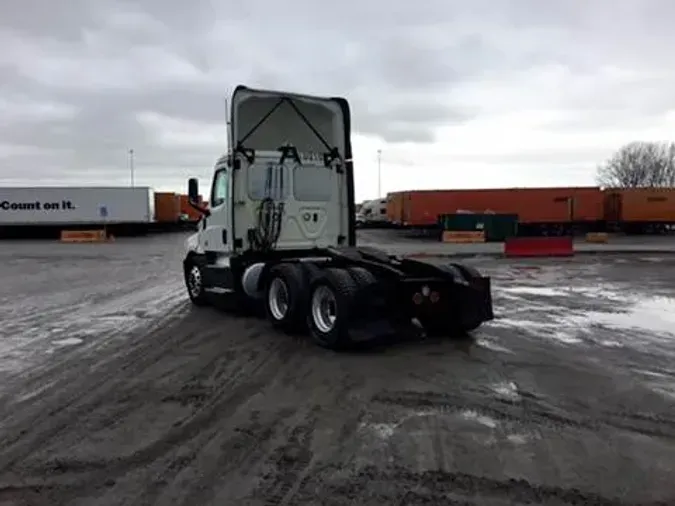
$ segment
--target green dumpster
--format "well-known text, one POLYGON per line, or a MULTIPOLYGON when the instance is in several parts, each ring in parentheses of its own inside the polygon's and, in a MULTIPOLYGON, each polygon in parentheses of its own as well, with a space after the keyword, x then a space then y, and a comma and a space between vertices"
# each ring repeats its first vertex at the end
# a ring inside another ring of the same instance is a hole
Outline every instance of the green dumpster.
POLYGON ((511 214, 489 214, 484 215, 485 225, 486 241, 501 242, 510 237, 518 236, 518 216, 511 214))
POLYGON ((483 215, 465 213, 463 214, 456 214, 440 215, 441 229, 449 231, 475 231, 483 230, 484 225, 482 217, 483 215))

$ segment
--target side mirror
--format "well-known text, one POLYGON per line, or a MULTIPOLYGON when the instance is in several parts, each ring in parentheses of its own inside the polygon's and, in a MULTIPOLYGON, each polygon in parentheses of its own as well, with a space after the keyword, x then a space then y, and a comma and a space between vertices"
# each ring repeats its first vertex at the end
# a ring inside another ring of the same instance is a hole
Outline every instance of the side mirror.
POLYGON ((199 184, 197 178, 190 178, 188 181, 188 197, 191 202, 198 203, 199 199, 199 184))
POLYGON ((198 179, 194 178, 190 178, 188 181, 188 201, 189 205, 206 217, 210 216, 210 211, 205 207, 201 205, 199 195, 199 186, 198 179))

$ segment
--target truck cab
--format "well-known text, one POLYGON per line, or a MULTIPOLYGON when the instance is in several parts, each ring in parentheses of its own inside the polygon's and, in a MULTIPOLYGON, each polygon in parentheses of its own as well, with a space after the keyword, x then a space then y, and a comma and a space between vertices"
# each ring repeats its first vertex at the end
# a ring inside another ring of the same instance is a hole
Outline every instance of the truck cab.
MULTIPOLYGON (((320 247, 353 245, 355 241, 349 111, 347 102, 338 98, 321 98, 253 89, 240 86, 234 91, 231 102, 230 149, 215 165, 209 200, 209 212, 202 218, 196 238, 190 238, 190 245, 197 243, 197 250, 219 258, 264 251, 305 250, 320 247)), ((199 190, 194 181, 189 185, 193 193, 199 190)))
MULTIPOLYGON (((359 321, 367 326, 374 320, 388 321, 393 313, 397 319, 411 317, 418 297, 432 297, 434 309, 441 296, 433 287, 447 285, 450 277, 474 276, 467 271, 442 271, 435 267, 410 260, 402 261, 378 250, 357 247, 350 114, 348 103, 344 98, 311 96, 237 86, 232 96, 228 134, 229 151, 216 161, 207 207, 198 203, 199 185, 194 177, 188 181, 189 203, 202 215, 197 232, 187 240, 183 268, 188 295, 195 305, 208 304, 214 295, 226 300, 234 306, 263 303, 267 317, 274 327, 287 331, 308 330, 319 345, 335 349, 353 341, 353 324, 359 321)), ((491 315, 491 301, 487 299, 461 328, 475 327, 491 315)), ((489 295, 489 281, 479 276, 473 284, 481 298, 489 295)), ((451 300, 449 292, 442 299, 451 300)))

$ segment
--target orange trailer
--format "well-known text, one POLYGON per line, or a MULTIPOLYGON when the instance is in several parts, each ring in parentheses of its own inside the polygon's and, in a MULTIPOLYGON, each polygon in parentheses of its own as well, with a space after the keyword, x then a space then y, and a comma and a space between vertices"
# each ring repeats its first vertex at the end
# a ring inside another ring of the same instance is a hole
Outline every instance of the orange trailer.
POLYGON ((408 192, 393 192, 387 194, 387 202, 386 206, 387 220, 391 225, 402 225, 403 200, 405 195, 408 192))
POLYGON ((437 226, 438 215, 462 212, 508 214, 517 214, 519 218, 519 226, 521 230, 562 226, 566 227, 579 226, 596 229, 602 226, 604 218, 604 197, 599 187, 563 187, 559 188, 522 188, 498 189, 415 191, 405 192, 402 198, 401 222, 406 227, 424 227, 437 226))
POLYGON ((675 224, 675 188, 631 188, 625 189, 609 188, 604 191, 605 197, 605 211, 606 219, 612 228, 616 228, 626 231, 644 232, 656 228, 663 228, 663 226, 675 224))
MULTIPOLYGON (((201 218, 201 214, 190 205, 188 200, 188 196, 184 194, 179 196, 180 204, 180 214, 187 215, 188 221, 193 222, 197 222, 201 218)), ((203 198, 200 194, 198 203, 203 204, 203 198)))
POLYGON ((170 192, 155 192, 155 220, 159 223, 178 223, 180 216, 180 198, 176 193, 170 192))

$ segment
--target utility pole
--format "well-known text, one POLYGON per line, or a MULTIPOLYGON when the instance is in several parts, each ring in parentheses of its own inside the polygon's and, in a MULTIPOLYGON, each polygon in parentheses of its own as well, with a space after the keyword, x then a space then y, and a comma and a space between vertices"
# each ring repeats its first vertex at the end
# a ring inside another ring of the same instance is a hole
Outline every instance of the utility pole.
POLYGON ((381 158, 382 150, 378 148, 377 155, 377 160, 378 182, 378 199, 382 197, 381 186, 381 158))
POLYGON ((133 149, 129 149, 129 165, 131 184, 132 189, 135 185, 135 174, 134 153, 134 149, 132 148, 133 149))

